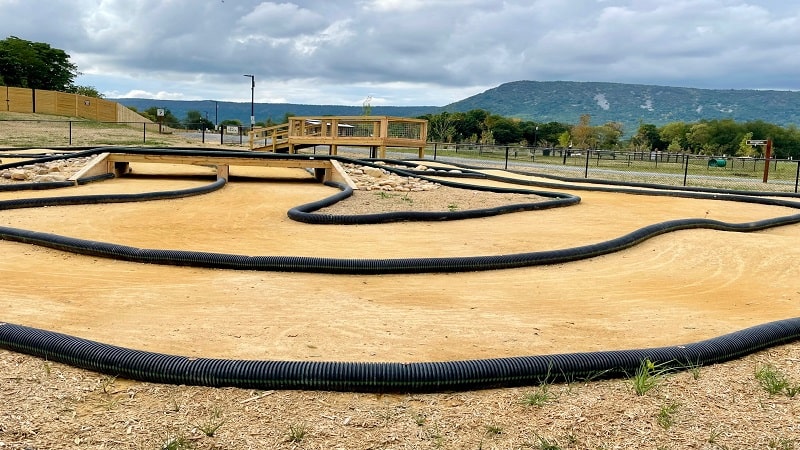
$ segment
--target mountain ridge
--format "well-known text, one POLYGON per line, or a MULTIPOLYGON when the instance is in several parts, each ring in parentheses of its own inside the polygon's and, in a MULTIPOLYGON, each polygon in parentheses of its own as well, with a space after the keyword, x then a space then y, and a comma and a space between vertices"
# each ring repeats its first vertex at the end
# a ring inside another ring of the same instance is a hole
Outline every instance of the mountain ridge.
MULTIPOLYGON (((623 123, 625 134, 633 134, 641 123, 659 126, 672 122, 692 123, 700 120, 731 119, 738 122, 761 121, 783 126, 800 124, 800 91, 714 89, 603 82, 539 81, 522 80, 504 83, 496 87, 445 106, 372 106, 371 114, 405 117, 413 117, 444 112, 464 112, 474 109, 482 109, 494 114, 542 123, 553 122, 576 124, 582 115, 589 114, 593 125, 615 122, 623 123)), ((154 106, 167 108, 182 121, 191 109, 207 114, 211 122, 234 119, 249 125, 251 106, 249 102, 216 102, 220 109, 215 111, 215 102, 211 100, 189 101, 122 98, 112 100, 142 111, 154 106)), ((286 113, 302 116, 341 115, 362 115, 362 106, 289 104, 285 103, 254 103, 256 121, 282 121, 286 113)))
POLYGON ((581 115, 589 113, 595 125, 611 122, 622 122, 627 133, 637 129, 639 122, 661 126, 667 123, 680 121, 692 123, 700 120, 729 119, 739 122, 760 120, 783 126, 800 124, 800 92, 768 90, 729 90, 602 82, 542 81, 516 81, 502 84, 484 92, 445 106, 443 111, 462 112, 477 108, 485 109, 495 114, 546 123, 552 121, 573 124, 577 123, 581 115))

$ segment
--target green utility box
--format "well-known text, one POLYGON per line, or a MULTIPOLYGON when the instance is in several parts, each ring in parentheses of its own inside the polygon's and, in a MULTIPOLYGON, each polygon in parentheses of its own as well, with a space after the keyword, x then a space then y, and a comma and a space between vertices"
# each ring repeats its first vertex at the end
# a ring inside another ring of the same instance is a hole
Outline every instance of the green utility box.
POLYGON ((708 162, 708 167, 725 167, 727 163, 726 159, 722 158, 710 158, 708 162))

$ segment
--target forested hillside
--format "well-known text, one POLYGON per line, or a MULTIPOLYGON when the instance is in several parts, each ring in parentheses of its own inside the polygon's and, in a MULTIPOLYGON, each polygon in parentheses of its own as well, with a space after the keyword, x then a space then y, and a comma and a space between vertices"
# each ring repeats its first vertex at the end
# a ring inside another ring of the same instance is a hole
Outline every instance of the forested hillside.
POLYGON ((659 126, 672 122, 694 122, 704 119, 731 119, 740 122, 760 120, 782 126, 800 123, 800 92, 781 91, 733 90, 718 90, 597 82, 564 82, 517 81, 508 83, 446 106, 445 111, 464 112, 475 109, 483 109, 502 116, 513 117, 540 122, 557 122, 576 124, 582 115, 589 114, 594 125, 610 122, 622 122, 626 136, 634 133, 641 122, 659 126))

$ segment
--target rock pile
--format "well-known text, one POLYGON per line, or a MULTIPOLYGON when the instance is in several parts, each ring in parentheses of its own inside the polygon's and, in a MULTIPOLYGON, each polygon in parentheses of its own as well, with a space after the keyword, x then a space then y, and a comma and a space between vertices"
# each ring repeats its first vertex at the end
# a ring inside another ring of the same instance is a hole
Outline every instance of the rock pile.
POLYGON ((83 168, 90 158, 86 157, 83 158, 73 158, 65 160, 61 160, 28 164, 24 166, 0 171, 0 182, 12 183, 17 182, 54 182, 65 181, 83 168))
MULTIPOLYGON (((417 192, 437 190, 441 185, 437 183, 424 180, 414 177, 408 177, 400 176, 381 168, 351 164, 343 164, 343 167, 356 185, 360 190, 371 191, 417 192)), ((413 170, 427 170, 423 166, 419 166, 413 170)))

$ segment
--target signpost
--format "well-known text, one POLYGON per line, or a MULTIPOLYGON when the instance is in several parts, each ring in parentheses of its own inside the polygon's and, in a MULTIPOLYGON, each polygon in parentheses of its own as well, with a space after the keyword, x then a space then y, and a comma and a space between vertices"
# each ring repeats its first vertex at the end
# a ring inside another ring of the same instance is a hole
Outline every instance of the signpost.
POLYGON ((769 165, 771 156, 772 146, 772 139, 760 140, 751 140, 753 139, 745 141, 748 145, 759 146, 766 146, 765 151, 765 163, 763 175, 763 183, 768 183, 769 165))

